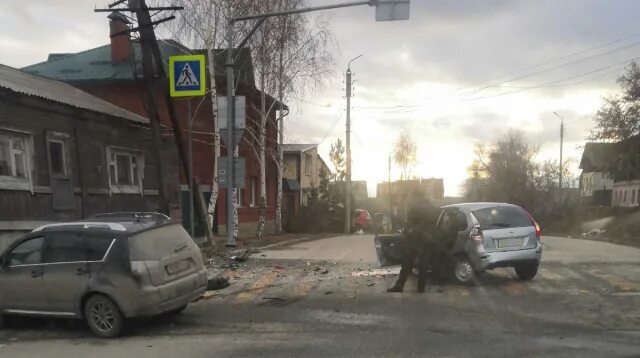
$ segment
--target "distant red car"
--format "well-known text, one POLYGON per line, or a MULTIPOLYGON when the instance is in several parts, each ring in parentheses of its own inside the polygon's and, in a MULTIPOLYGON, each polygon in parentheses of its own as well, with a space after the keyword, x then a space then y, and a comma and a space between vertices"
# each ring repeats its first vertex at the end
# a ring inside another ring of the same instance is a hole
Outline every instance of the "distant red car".
POLYGON ((363 230, 364 231, 370 230, 372 225, 372 219, 370 214, 367 210, 361 209, 355 209, 352 217, 352 221, 355 231, 363 230))

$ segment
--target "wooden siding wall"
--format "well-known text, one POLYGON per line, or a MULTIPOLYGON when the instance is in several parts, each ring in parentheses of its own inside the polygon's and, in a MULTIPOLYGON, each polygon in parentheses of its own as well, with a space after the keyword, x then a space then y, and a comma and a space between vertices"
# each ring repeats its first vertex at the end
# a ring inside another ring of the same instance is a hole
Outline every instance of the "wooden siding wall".
MULTIPOLYGON (((151 151, 151 132, 143 125, 135 124, 126 120, 79 109, 38 98, 18 94, 0 89, 0 128, 9 128, 30 133, 33 142, 32 173, 34 192, 26 191, 0 189, 0 221, 27 220, 43 220, 52 221, 80 219, 100 212, 141 210, 154 211, 158 209, 157 182, 154 157, 151 151), (143 184, 144 194, 109 194, 106 149, 109 145, 143 151, 145 161, 143 184), (65 145, 67 171, 74 189, 72 210, 53 210, 46 140, 50 130, 68 135, 65 145)), ((168 163, 170 206, 172 212, 179 212, 178 191, 177 158, 173 141, 165 140, 163 159, 168 163)))

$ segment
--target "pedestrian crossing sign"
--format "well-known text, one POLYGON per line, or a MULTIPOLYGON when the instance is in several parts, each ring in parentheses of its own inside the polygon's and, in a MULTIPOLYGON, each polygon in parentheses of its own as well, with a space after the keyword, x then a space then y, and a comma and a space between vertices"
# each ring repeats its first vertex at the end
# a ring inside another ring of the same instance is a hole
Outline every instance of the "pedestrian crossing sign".
POLYGON ((206 90, 205 69, 205 55, 180 55, 169 57, 170 93, 171 97, 180 97, 203 96, 206 90))

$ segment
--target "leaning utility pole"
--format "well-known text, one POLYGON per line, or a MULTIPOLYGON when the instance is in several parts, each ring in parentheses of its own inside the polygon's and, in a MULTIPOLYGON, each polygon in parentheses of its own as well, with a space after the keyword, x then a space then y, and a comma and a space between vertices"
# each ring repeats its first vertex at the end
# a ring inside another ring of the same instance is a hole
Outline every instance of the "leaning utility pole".
MULTIPOLYGON (((189 167, 180 125, 178 121, 175 107, 167 87, 166 75, 161 54, 153 26, 175 19, 175 16, 169 16, 153 22, 149 11, 182 10, 181 6, 149 7, 145 4, 145 0, 118 0, 108 5, 108 9, 95 9, 94 12, 132 12, 136 14, 138 26, 126 32, 139 32, 142 57, 143 74, 147 95, 147 109, 152 125, 152 134, 158 133, 158 145, 154 150, 157 157, 158 167, 163 166, 163 160, 160 154, 160 140, 159 117, 157 112, 156 93, 156 84, 158 79, 163 79, 163 91, 171 122, 178 152, 179 159, 182 165, 184 177, 189 179, 189 167), (129 7, 116 7, 126 1, 129 7), (153 125, 158 126, 155 130, 153 125)), ((206 210, 198 189, 192 191, 196 208, 202 222, 207 223, 206 210)), ((161 186, 166 198, 166 181, 164 169, 159 168, 158 172, 160 176, 161 186)), ((205 234, 208 240, 212 240, 212 228, 205 224, 205 234)), ((154 148, 156 143, 154 138, 154 148)), ((111 34, 115 36, 120 34, 111 34)))

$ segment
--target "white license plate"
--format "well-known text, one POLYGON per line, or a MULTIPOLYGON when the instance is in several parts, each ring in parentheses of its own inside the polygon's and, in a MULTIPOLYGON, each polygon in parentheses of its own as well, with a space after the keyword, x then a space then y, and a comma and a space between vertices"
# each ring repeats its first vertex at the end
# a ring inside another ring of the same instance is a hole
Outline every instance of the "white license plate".
POLYGON ((502 248, 513 247, 522 246, 524 242, 524 238, 510 238, 506 239, 501 239, 497 241, 497 244, 498 248, 502 248))

